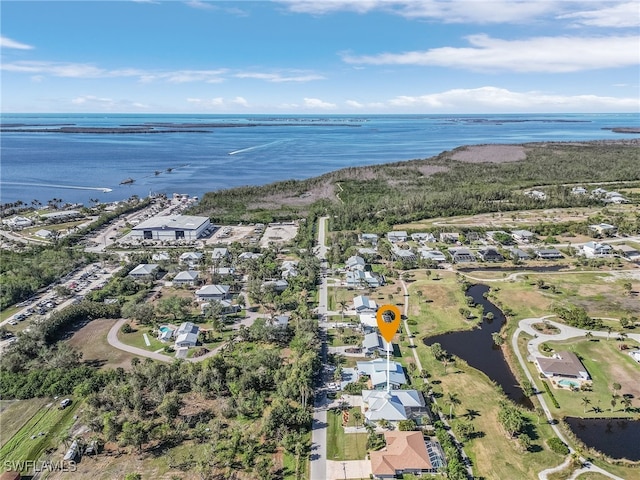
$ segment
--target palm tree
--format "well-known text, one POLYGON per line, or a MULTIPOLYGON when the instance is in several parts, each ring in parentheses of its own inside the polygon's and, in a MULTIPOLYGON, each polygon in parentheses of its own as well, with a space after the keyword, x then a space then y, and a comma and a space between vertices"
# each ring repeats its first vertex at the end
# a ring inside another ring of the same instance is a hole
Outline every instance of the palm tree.
POLYGON ((343 324, 344 322, 344 315, 347 303, 344 299, 340 301, 339 304, 341 308, 341 320, 343 324))
POLYGON ((610 326, 606 326, 607 336, 607 340, 609 340, 609 337, 611 333, 613 330, 614 329, 610 326))
POLYGON ((582 396, 581 402, 584 407, 584 409, 583 413, 586 413, 586 408, 591 402, 589 398, 585 396, 583 398, 582 396))
POLYGON ((588 331, 585 334, 585 338, 590 341, 592 340, 593 336, 592 332, 588 331))
POLYGON ((450 409, 449 420, 453 419, 452 418, 452 415, 453 409, 455 405, 459 405, 461 403, 458 397, 455 393, 448 392, 446 398, 445 403, 449 405, 450 409))

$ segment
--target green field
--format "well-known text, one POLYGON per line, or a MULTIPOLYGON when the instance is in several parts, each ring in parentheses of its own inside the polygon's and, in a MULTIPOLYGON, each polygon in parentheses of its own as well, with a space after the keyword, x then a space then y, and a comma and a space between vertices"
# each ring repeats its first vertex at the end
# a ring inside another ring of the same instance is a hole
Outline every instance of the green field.
POLYGON ((59 442, 58 438, 59 434, 72 425, 78 404, 74 403, 65 409, 59 409, 58 402, 53 402, 38 410, 0 449, 0 462, 9 461, 16 461, 37 460, 45 450, 52 446, 56 446, 59 442))
POLYGON ((367 452, 366 446, 367 442, 367 433, 351 433, 345 434, 342 424, 342 413, 337 414, 332 411, 327 411, 327 421, 328 425, 327 432, 327 460, 360 460, 364 459, 367 452))
POLYGON ((0 401, 0 447, 7 443, 20 428, 40 410, 47 402, 46 399, 36 398, 25 400, 4 400, 0 401))

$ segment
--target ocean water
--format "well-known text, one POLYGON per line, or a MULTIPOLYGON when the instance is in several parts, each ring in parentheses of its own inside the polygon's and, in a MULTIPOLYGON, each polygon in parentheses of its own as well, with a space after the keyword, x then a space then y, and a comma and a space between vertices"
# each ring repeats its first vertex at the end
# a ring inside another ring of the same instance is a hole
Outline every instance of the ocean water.
POLYGON ((4 114, 0 117, 4 128, 0 138, 0 203, 38 200, 44 203, 55 197, 71 203, 88 203, 91 198, 105 202, 123 199, 133 195, 145 196, 151 193, 184 193, 200 196, 209 191, 245 185, 258 185, 286 179, 303 179, 341 168, 430 157, 462 145, 495 143, 508 144, 548 141, 579 141, 605 139, 638 138, 639 135, 615 133, 610 128, 640 126, 640 114, 492 115, 380 115, 360 116, 338 115, 301 116, 285 115, 190 115, 4 114), (152 124, 189 124, 203 132, 186 132, 143 134, 117 134, 33 132, 19 131, 28 128, 57 128, 61 125, 84 127, 117 127, 152 124), (235 125, 227 128, 211 128, 210 124, 235 125), (135 179, 133 183, 123 185, 119 182, 129 178, 135 179), (22 124, 8 132, 6 126, 22 124))

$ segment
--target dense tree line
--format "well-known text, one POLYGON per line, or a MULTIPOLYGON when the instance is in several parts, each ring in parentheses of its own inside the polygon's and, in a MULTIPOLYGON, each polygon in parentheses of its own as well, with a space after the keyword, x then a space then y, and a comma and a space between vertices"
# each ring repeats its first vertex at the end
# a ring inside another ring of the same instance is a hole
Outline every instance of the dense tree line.
POLYGON ((27 250, 18 252, 2 249, 0 261, 0 283, 2 287, 0 291, 0 309, 4 309, 11 305, 19 302, 28 298, 41 288, 54 282, 75 269, 92 261, 95 257, 80 250, 66 248, 59 246, 33 246, 27 250))

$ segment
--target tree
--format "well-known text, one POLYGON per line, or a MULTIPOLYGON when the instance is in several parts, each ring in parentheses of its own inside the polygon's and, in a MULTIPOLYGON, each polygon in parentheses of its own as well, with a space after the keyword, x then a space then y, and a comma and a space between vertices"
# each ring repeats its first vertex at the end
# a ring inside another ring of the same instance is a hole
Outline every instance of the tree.
POLYGON ((488 312, 485 316, 485 317, 488 321, 492 321, 494 319, 494 315, 493 312, 488 312))
POLYGON ((612 385, 612 390, 613 390, 615 394, 618 394, 616 393, 622 389, 621 384, 617 382, 614 382, 612 385))
POLYGON ((588 397, 584 396, 583 398, 582 396, 581 402, 584 408, 583 413, 586 413, 586 409, 587 407, 591 402, 591 401, 588 397))
POLYGON ((154 308, 151 304, 147 303, 143 303, 127 302, 122 308, 122 315, 124 318, 128 318, 136 320, 139 324, 147 325, 152 323, 154 318, 154 308))
POLYGON ((633 287, 631 282, 624 282, 623 284, 623 288, 626 295, 631 295, 633 287))
POLYGON ((493 334, 492 332, 492 337, 493 341, 496 346, 502 346, 504 343, 504 339, 500 333, 498 332, 494 332, 493 334))
POLYGON ((458 397, 455 393, 448 392, 446 396, 445 403, 445 404, 449 405, 449 411, 450 409, 449 417, 450 421, 452 418, 452 413, 455 406, 460 404, 461 403, 458 397))
POLYGON ((129 473, 125 475, 124 480, 142 480, 142 478, 141 474, 137 473, 129 473))
POLYGON ((160 405, 158 406, 157 411, 166 418, 167 422, 173 421, 178 415, 183 403, 181 398, 177 391, 172 391, 164 396, 164 398, 160 405))
POLYGON ((141 452, 143 444, 148 440, 149 432, 148 426, 141 422, 134 422, 128 421, 123 424, 120 439, 121 443, 125 446, 129 445, 137 447, 138 451, 141 452))
POLYGON ((531 447, 531 439, 529 435, 525 432, 518 434, 518 442, 524 451, 528 451, 531 447))
POLYGON ((172 315, 175 321, 187 315, 188 309, 192 302, 191 299, 177 296, 169 296, 161 299, 158 303, 157 309, 160 314, 167 315, 172 315))
POLYGON ((431 345, 430 349, 436 360, 440 361, 446 354, 440 343, 435 343, 431 345))
POLYGON ((523 382, 522 387, 523 393, 528 397, 530 397, 534 395, 535 391, 535 389, 533 385, 530 381, 527 380, 523 382))
POLYGON ((401 431, 412 431, 416 430, 417 426, 416 422, 411 419, 407 419, 409 420, 402 420, 398 422, 398 430, 401 431))
POLYGON ((594 337, 591 331, 587 331, 585 334, 585 338, 589 341, 591 341, 593 338, 594 337))

